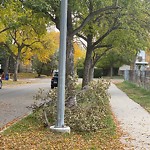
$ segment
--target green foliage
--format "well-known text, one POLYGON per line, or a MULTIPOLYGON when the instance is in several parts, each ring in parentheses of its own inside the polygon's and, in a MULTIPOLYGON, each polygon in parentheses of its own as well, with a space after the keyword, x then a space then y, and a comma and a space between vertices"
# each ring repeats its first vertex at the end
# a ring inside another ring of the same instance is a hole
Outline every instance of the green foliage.
POLYGON ((83 78, 83 68, 77 68, 77 74, 79 78, 83 78))
POLYGON ((136 51, 134 49, 131 51, 130 52, 124 49, 125 50, 120 49, 118 50, 112 49, 112 50, 108 52, 105 56, 103 56, 97 64, 96 66, 99 67, 104 68, 108 68, 112 66, 113 67, 119 68, 121 65, 125 64, 130 65, 131 61, 132 63, 136 56, 136 51))
POLYGON ((56 69, 55 67, 54 69, 53 65, 52 67, 50 62, 44 63, 40 61, 36 58, 34 58, 32 62, 32 69, 37 73, 39 77, 42 75, 48 75, 48 76, 52 75, 53 70, 56 69))
POLYGON ((70 109, 67 108, 66 111, 66 120, 67 124, 69 124, 72 129, 79 132, 93 132, 97 131, 101 129, 108 128, 109 124, 105 123, 107 122, 105 121, 110 119, 108 99, 108 95, 107 92, 106 92, 109 86, 109 82, 107 82, 103 80, 98 80, 100 81, 92 82, 91 82, 87 89, 77 95, 77 103, 78 103, 77 107, 70 109))
MULTIPOLYGON (((149 42, 150 44, 149 28, 148 26, 150 18, 150 15, 148 15, 149 5, 150 5, 148 2, 144 1, 132 0, 132 1, 129 0, 125 1, 118 1, 118 3, 119 9, 109 10, 105 12, 99 14, 98 16, 94 17, 92 21, 86 25, 82 31, 80 33, 86 42, 91 44, 88 49, 95 52, 93 53, 100 56, 101 57, 104 53, 104 55, 108 54, 106 52, 108 47, 111 47, 113 52, 111 56, 109 54, 109 56, 108 60, 112 58, 113 59, 115 54, 116 56, 114 64, 118 64, 116 66, 125 62, 130 63, 135 55, 140 49, 145 50, 150 46, 149 42), (119 58, 119 60, 116 59, 117 58, 119 58)), ((91 5, 87 5, 88 8, 95 9, 96 7, 93 1, 93 4, 91 1, 91 5)), ((106 7, 111 4, 107 2, 105 2, 101 5, 106 7)), ((105 61, 100 59, 99 60, 105 65, 105 61)), ((99 1, 100 5, 101 1, 99 1)), ((92 60, 92 55, 91 58, 92 60)))
POLYGON ((99 78, 103 76, 103 70, 100 68, 94 68, 94 78, 99 78))
MULTIPOLYGON (((111 123, 112 119, 110 114, 109 101, 109 96, 107 92, 107 90, 110 84, 108 81, 102 80, 97 80, 99 81, 94 81, 90 83, 88 87, 84 90, 79 92, 75 91, 76 95, 77 105, 70 108, 66 107, 65 116, 65 122, 70 126, 72 130, 79 132, 94 132, 99 130, 102 129, 108 128, 111 123)), ((45 125, 46 121, 47 123, 46 118, 49 118, 51 122, 55 122, 56 115, 56 111, 57 89, 53 89, 55 90, 51 90, 45 95, 44 95, 42 90, 38 92, 39 93, 35 96, 35 100, 39 100, 32 106, 33 110, 35 110, 38 119, 42 119, 45 125), (42 112, 46 112, 47 116, 48 117, 43 116, 42 112), (37 106, 40 100, 41 104, 42 102, 44 103, 39 106, 37 106)))
MULTIPOLYGON (((103 70, 100 68, 94 68, 94 78, 98 78, 102 77, 103 73, 103 70)), ((79 78, 83 78, 83 68, 77 68, 77 74, 79 78)))

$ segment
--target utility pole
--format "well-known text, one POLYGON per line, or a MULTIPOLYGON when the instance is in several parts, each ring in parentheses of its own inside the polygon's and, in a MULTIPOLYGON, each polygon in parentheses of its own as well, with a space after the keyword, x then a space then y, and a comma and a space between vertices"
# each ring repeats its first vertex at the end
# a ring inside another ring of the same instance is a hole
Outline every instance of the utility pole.
POLYGON ((57 109, 57 121, 55 125, 56 126, 51 126, 50 129, 54 130, 52 131, 62 132, 66 132, 70 133, 70 127, 66 126, 65 127, 64 121, 65 103, 65 84, 66 66, 66 47, 67 29, 67 10, 68 0, 61 0, 61 10, 60 31, 60 37, 59 54, 59 65, 58 72, 59 70, 58 79, 58 92, 57 109))

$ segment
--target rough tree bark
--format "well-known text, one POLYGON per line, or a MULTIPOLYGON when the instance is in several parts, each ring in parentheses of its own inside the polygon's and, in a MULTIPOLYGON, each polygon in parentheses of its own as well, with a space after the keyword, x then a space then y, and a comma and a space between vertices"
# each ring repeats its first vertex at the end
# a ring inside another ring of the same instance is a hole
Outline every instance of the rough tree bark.
POLYGON ((84 70, 83 75, 82 88, 87 85, 88 85, 89 81, 89 71, 91 64, 91 59, 92 53, 91 48, 92 50, 91 46, 92 48, 92 40, 91 39, 93 38, 92 35, 89 34, 87 39, 89 39, 87 43, 87 50, 85 59, 84 64, 84 70))
POLYGON ((92 65, 89 70, 89 82, 91 82, 93 80, 94 76, 94 67, 92 65))
POLYGON ((14 71, 14 76, 13 81, 17 81, 18 70, 20 63, 21 49, 22 48, 18 48, 18 54, 14 60, 15 60, 14 71))

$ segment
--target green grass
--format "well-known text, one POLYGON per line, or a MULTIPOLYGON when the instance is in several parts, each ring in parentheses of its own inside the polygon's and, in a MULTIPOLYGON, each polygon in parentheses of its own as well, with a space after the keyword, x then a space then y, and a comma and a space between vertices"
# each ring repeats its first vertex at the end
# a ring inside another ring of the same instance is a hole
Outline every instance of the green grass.
POLYGON ((18 79, 30 78, 34 78, 38 76, 36 73, 18 73, 18 79))
POLYGON ((12 134, 14 131, 14 133, 16 132, 18 133, 30 131, 33 129, 31 128, 38 128, 40 124, 38 120, 36 118, 34 114, 32 114, 28 116, 19 121, 11 126, 2 133, 5 135, 12 134))
POLYGON ((140 87, 138 87, 134 84, 127 82, 124 82, 116 84, 117 86, 118 87, 123 91, 133 100, 139 104, 149 112, 150 112, 150 91, 144 89, 140 87))

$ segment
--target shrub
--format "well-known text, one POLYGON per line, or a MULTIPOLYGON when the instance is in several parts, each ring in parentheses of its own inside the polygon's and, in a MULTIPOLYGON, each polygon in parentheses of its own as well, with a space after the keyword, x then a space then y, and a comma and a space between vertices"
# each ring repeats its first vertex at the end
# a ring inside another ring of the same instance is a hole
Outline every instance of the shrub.
MULTIPOLYGON (((65 122, 70 126, 72 130, 80 132, 84 132, 87 131, 89 132, 96 131, 103 128, 107 128, 108 126, 107 120, 108 120, 110 116, 109 111, 110 113, 109 106, 109 96, 107 92, 107 90, 110 84, 109 82, 102 79, 103 80, 99 80, 91 82, 86 88, 76 93, 77 106, 72 107, 70 108, 66 107, 65 116, 65 122)), ((53 123, 54 124, 56 113, 56 102, 57 96, 56 91, 58 90, 54 89, 56 90, 50 90, 46 97, 42 97, 42 94, 39 92, 38 96, 34 97, 39 101, 44 101, 45 104, 39 109, 35 108, 36 112, 38 112, 38 119, 40 118, 45 124, 45 119, 49 118, 52 124, 53 123), (45 117, 44 118, 41 114, 42 111, 46 112, 47 116, 45 117)))
POLYGON ((75 108, 71 109, 66 108, 66 111, 65 120, 73 130, 78 131, 88 131, 88 132, 92 131, 96 131, 102 128, 106 128, 107 126, 107 124, 103 123, 106 121, 104 121, 109 115, 108 116, 109 111, 108 104, 109 97, 107 93, 107 90, 109 86, 109 82, 107 82, 103 80, 97 80, 99 81, 94 81, 90 83, 86 90, 84 90, 78 93, 77 96, 77 104, 78 104, 75 108))

